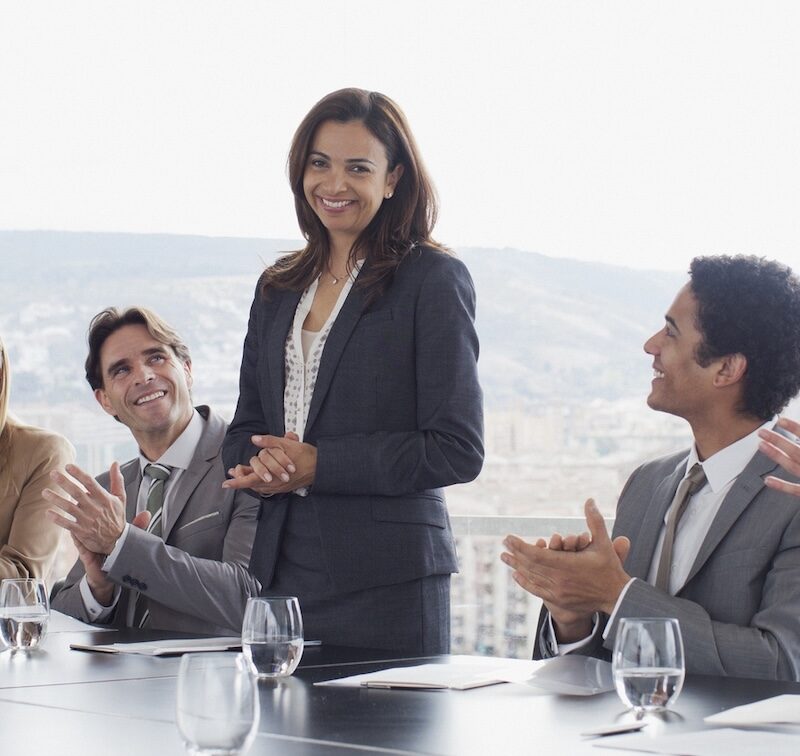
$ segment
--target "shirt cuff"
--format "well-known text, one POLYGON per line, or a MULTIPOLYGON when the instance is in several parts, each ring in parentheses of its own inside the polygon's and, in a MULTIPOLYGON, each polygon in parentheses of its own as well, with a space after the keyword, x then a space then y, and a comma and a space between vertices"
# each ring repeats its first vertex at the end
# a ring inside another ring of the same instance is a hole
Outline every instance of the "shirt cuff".
POLYGON ((122 549, 128 534, 131 525, 126 523, 120 536, 111 552, 105 559, 102 565, 102 570, 107 573, 112 569, 114 563, 122 549))
POLYGON ((110 617, 117 604, 121 591, 120 586, 115 586, 111 605, 106 607, 99 603, 93 595, 89 586, 87 577, 84 575, 79 584, 80 593, 88 616, 92 622, 102 622, 110 617))
POLYGON ((622 590, 619 596, 612 612, 610 615, 603 633, 603 640, 607 639, 609 633, 617 613, 629 588, 636 578, 631 578, 622 590))
POLYGON ((552 621, 552 615, 548 614, 546 624, 543 628, 542 637, 545 646, 551 657, 565 655, 571 652, 587 645, 595 635, 597 631, 599 620, 599 614, 595 612, 592 618, 592 629, 590 634, 581 640, 570 643, 558 643, 552 621))

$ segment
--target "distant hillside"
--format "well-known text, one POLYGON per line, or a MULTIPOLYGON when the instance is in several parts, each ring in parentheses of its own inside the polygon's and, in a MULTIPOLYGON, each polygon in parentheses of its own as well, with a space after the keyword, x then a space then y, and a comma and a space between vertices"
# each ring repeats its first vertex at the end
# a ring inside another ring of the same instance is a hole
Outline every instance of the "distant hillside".
MULTIPOLYGON (((86 400, 87 388, 82 376, 86 327, 91 316, 106 305, 139 303, 152 307, 177 326, 193 349, 198 391, 206 401, 231 401, 235 394, 242 339, 255 283, 260 270, 280 251, 298 248, 300 241, 159 235, 13 231, 0 233, 0 329, 14 361, 14 395, 18 402, 86 400)), ((526 407, 558 400, 583 400, 645 394, 649 384, 650 361, 640 350, 645 339, 662 324, 664 311, 684 279, 680 274, 641 271, 556 258, 519 250, 466 248, 457 252, 471 270, 478 294, 478 329, 481 342, 481 372, 488 408, 526 407)))

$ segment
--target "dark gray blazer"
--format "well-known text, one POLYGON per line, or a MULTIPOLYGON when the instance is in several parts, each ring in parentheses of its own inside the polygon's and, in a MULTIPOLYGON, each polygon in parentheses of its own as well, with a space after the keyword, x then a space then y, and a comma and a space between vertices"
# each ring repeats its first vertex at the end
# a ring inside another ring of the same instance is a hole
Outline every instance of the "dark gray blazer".
MULTIPOLYGON (((336 319, 324 348, 303 440, 318 447, 317 474, 309 497, 319 520, 323 555, 336 594, 457 571, 457 560, 442 487, 471 480, 480 472, 483 458, 482 396, 477 374, 478 341, 474 327, 475 291, 466 266, 453 256, 425 248, 416 250, 400 264, 390 288, 367 309, 362 291, 354 285, 336 319)), ((238 405, 222 450, 226 468, 248 461, 256 451, 249 438, 253 433, 284 434, 284 347, 301 292, 273 291, 265 300, 257 289, 244 346, 238 405)), ((264 499, 250 567, 265 587, 271 584, 289 499, 288 495, 264 499)))
MULTIPOLYGON (((256 529, 258 503, 242 493, 220 488, 225 478, 220 451, 227 425, 225 421, 205 406, 196 408, 205 419, 203 432, 189 468, 183 473, 170 499, 163 525, 163 540, 138 528, 131 528, 107 577, 124 589, 109 623, 122 627, 126 625, 130 600, 139 591, 148 597, 150 614, 149 627, 179 631, 230 635, 239 633, 247 597, 260 593, 260 584, 247 570, 256 529)), ((64 587, 54 599, 53 608, 89 622, 79 588, 85 570, 79 559, 68 576, 64 587)), ((126 518, 129 523, 136 513, 137 496, 141 480, 140 464, 137 457, 121 467, 126 489, 126 518)), ((109 488, 109 477, 107 472, 97 478, 103 487, 109 488)))
POLYGON ((618 620, 625 617, 678 617, 684 642, 687 671, 702 674, 775 679, 800 679, 800 502, 793 497, 766 487, 762 479, 770 474, 796 481, 760 452, 753 457, 726 496, 708 532, 685 583, 674 597, 645 582, 666 512, 685 471, 686 451, 644 464, 634 472, 624 488, 618 504, 614 535, 627 535, 633 543, 624 568, 635 579, 624 596, 604 644, 600 637, 592 648, 579 651, 609 657, 616 635, 618 620))

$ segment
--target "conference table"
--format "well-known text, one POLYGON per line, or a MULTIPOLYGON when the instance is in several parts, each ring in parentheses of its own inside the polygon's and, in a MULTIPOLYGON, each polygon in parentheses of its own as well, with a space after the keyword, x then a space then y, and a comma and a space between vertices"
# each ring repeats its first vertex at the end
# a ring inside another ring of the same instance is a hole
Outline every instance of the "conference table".
MULTIPOLYGON (((300 666, 292 677, 279 682, 260 681, 260 728, 249 753, 298 755, 395 754, 582 754, 632 753, 628 751, 594 748, 595 739, 581 738, 581 731, 631 719, 614 692, 581 697, 543 693, 520 685, 502 684, 462 691, 386 690, 317 686, 313 683, 393 667, 432 663, 455 664, 454 657, 396 658, 388 652, 320 646, 306 648, 300 666)), ((135 631, 105 632, 70 631, 49 633, 39 650, 28 654, 0 652, 0 752, 5 756, 20 754, 123 754, 185 754, 175 723, 176 678, 180 659, 93 653, 69 649, 69 643, 105 643, 171 637, 169 633, 135 631)), ((800 684, 689 675, 675 707, 664 715, 649 717, 647 731, 655 733, 705 730, 704 715, 782 693, 800 693, 800 684)))

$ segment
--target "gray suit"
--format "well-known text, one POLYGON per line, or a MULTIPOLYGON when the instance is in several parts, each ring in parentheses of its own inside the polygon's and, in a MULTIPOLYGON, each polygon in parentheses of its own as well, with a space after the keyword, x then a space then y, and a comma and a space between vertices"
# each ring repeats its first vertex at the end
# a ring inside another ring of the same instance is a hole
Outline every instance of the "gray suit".
MULTIPOLYGON (((625 594, 605 642, 601 638, 579 651, 609 658, 621 617, 678 617, 685 647, 687 672, 769 679, 800 679, 800 506, 795 498, 766 487, 762 479, 771 473, 793 480, 762 453, 755 454, 728 492, 703 542, 685 583, 674 597, 645 582, 667 509, 685 472, 686 451, 645 464, 633 473, 620 496, 613 536, 629 536, 632 546, 625 563, 626 572, 636 579, 625 594)), ((537 655, 543 651, 537 643, 537 655)))
MULTIPOLYGON (((108 575, 123 591, 110 622, 116 626, 126 626, 131 599, 139 592, 147 598, 150 615, 149 627, 187 632, 222 634, 239 634, 247 597, 259 594, 260 584, 247 570, 257 522, 258 504, 251 496, 220 488, 225 478, 220 451, 227 427, 225 421, 206 407, 197 407, 204 419, 204 429, 189 468, 183 472, 170 496, 163 528, 163 539, 132 526, 108 575)), ((53 608, 89 622, 79 588, 85 570, 79 560, 69 574, 64 587, 53 600, 53 608)), ((127 501, 126 519, 130 522, 136 513, 137 496, 141 480, 140 464, 137 457, 122 466, 127 501)), ((109 477, 107 472, 97 478, 103 487, 109 488, 109 477)))

